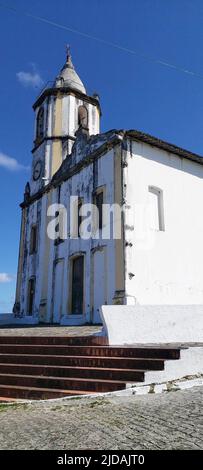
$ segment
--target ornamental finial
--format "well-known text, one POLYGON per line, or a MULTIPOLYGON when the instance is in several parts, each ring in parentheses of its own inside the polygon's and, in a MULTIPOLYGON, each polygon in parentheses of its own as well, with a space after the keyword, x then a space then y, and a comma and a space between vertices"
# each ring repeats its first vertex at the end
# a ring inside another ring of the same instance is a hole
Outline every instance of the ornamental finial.
POLYGON ((67 63, 68 61, 71 57, 70 49, 70 45, 68 43, 66 46, 66 53, 67 63))

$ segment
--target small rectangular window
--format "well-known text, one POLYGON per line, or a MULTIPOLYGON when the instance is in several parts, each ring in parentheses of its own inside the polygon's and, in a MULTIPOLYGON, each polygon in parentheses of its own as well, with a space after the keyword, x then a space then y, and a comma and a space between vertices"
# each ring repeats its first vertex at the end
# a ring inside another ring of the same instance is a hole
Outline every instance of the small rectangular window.
POLYGON ((61 212, 57 211, 55 213, 55 218, 58 218, 58 222, 55 227, 55 233, 58 234, 57 238, 55 238, 54 243, 54 245, 58 245, 64 241, 65 240, 60 237, 60 229, 62 222, 60 220, 60 213, 61 212))
POLYGON ((80 198, 78 201, 78 237, 80 237, 80 228, 83 218, 83 216, 81 214, 81 210, 83 202, 82 198, 81 200, 80 198))
POLYGON ((95 195, 94 202, 97 208, 98 212, 98 219, 99 229, 102 229, 103 225, 103 191, 100 191, 95 195))
POLYGON ((31 228, 30 241, 30 254, 32 254, 36 252, 37 250, 37 225, 33 225, 31 228))
POLYGON ((150 226, 151 230, 159 231, 163 231, 165 230, 164 217, 163 196, 163 192, 161 189, 154 186, 149 186, 148 188, 149 194, 150 214, 150 226))

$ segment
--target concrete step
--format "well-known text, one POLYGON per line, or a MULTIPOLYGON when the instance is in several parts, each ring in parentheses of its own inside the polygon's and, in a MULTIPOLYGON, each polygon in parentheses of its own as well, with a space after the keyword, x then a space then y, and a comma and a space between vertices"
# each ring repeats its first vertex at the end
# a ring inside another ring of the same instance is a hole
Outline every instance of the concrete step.
POLYGON ((68 355, 75 356, 73 355, 92 356, 121 357, 129 357, 171 359, 179 359, 180 355, 180 350, 176 348, 168 348, 146 347, 139 348, 135 347, 99 346, 74 346, 52 345, 15 344, 13 345, 7 344, 3 343, 5 344, 0 344, 0 353, 15 354, 22 354, 63 355, 68 355))
POLYGON ((3 402, 3 397, 9 398, 30 399, 42 400, 49 399, 54 399, 62 397, 73 396, 80 396, 89 394, 90 392, 79 390, 68 390, 50 389, 46 388, 28 387, 23 386, 5 385, 0 384, 0 395, 3 402))
POLYGON ((180 359, 177 361, 165 361, 164 370, 160 371, 156 370, 152 371, 146 371, 144 383, 147 384, 169 382, 183 378, 186 380, 192 376, 203 377, 203 346, 200 344, 196 346, 186 347, 181 349, 180 359))
POLYGON ((22 345, 26 344, 30 345, 65 345, 63 346, 70 345, 78 346, 95 345, 107 345, 107 338, 103 336, 96 336, 90 335, 92 336, 0 336, 0 345, 3 344, 16 345, 14 344, 22 345))
POLYGON ((148 358, 144 358, 113 357, 91 356, 75 356, 67 355, 69 356, 52 355, 30 354, 4 354, 0 353, 0 364, 25 364, 50 365, 61 366, 84 367, 93 368, 91 367, 102 368, 126 369, 157 370, 164 370, 164 359, 148 358))
POLYGON ((70 377, 97 379, 125 381, 130 382, 130 381, 141 382, 144 380, 144 370, 120 369, 106 368, 84 367, 79 367, 52 365, 42 365, 6 364, 0 364, 0 374, 35 375, 35 376, 70 377))
POLYGON ((0 395, 0 404, 7 403, 14 403, 19 400, 15 398, 1 397, 0 395))
POLYGON ((98 379, 75 378, 73 377, 48 377, 28 375, 6 374, 0 374, 0 385, 10 386, 10 385, 27 387, 36 388, 43 388, 65 390, 81 390, 97 392, 104 392, 120 390, 124 389, 126 385, 125 381, 121 381, 98 379))
POLYGON ((145 383, 146 374, 154 373, 164 373, 164 362, 173 363, 172 359, 180 359, 180 349, 175 347, 141 346, 108 346, 106 337, 91 336, 84 337, 68 336, 15 336, 0 336, 0 400, 25 399, 40 399, 57 398, 66 396, 83 395, 91 393, 110 392, 121 390, 131 383, 145 383))

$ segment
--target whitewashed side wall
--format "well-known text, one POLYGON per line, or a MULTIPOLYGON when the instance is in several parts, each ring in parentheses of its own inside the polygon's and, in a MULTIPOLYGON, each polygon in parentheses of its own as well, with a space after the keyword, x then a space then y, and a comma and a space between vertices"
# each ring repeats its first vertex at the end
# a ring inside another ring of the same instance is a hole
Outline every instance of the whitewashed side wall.
POLYGON ((156 148, 144 143, 132 142, 131 149, 129 144, 127 156, 128 165, 124 170, 124 175, 126 203, 131 207, 126 211, 125 228, 125 238, 127 243, 126 252, 126 282, 127 304, 137 303, 144 304, 203 304, 203 221, 202 212, 203 190, 203 166, 160 149, 156 148), (163 208, 165 231, 150 230, 150 217, 146 208, 149 202, 149 186, 159 187, 163 192, 163 208), (143 231, 142 216, 145 227, 143 231))
POLYGON ((126 305, 101 306, 101 314, 103 321, 104 329, 104 333, 107 337, 110 345, 137 344, 146 344, 191 343, 202 343, 203 339, 203 305, 137 305, 132 306, 126 305))

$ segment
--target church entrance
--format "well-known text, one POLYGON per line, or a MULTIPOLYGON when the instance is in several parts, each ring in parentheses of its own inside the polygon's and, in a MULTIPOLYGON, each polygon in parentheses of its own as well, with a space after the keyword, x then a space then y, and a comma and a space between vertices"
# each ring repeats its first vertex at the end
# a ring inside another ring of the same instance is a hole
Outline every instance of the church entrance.
POLYGON ((72 290, 71 297, 72 301, 71 312, 73 314, 83 314, 84 306, 84 256, 78 256, 72 260, 72 290))

